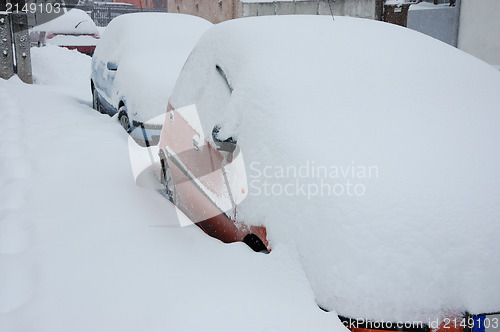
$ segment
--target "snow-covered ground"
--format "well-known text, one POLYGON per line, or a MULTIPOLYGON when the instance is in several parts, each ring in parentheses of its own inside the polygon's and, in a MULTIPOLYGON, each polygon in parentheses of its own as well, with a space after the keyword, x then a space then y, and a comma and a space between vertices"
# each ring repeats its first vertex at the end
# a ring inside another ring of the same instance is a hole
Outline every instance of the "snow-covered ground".
POLYGON ((0 135, 0 331, 121 331, 271 331, 344 329, 334 312, 326 313, 317 308, 315 298, 295 252, 284 244, 276 245, 270 255, 257 254, 241 243, 227 245, 207 236, 196 226, 180 228, 165 227, 171 218, 177 218, 174 208, 164 197, 152 190, 146 190, 135 185, 130 167, 126 134, 115 119, 92 111, 89 83, 90 58, 73 51, 51 47, 33 49, 33 68, 35 85, 26 85, 14 77, 8 81, 0 80, 1 119, 3 126, 0 135))
MULTIPOLYGON (((253 253, 244 243, 226 244, 209 237, 196 227, 171 228, 178 215, 174 207, 158 192, 136 186, 129 159, 128 137, 116 120, 91 109, 90 58, 73 51, 52 47, 32 49, 34 85, 25 85, 16 78, 0 82, 1 122, 0 139, 0 331, 245 331, 344 330, 334 311, 327 313, 317 308, 316 299, 345 315, 367 315, 363 318, 394 317, 421 319, 427 312, 416 312, 407 302, 432 311, 482 310, 498 311, 499 242, 498 211, 498 114, 500 77, 489 67, 434 40, 431 44, 422 35, 379 23, 363 22, 371 29, 359 30, 346 19, 336 19, 337 35, 334 46, 345 45, 334 53, 345 58, 341 63, 358 62, 364 70, 347 67, 334 73, 337 109, 347 109, 340 121, 316 121, 324 133, 332 131, 339 136, 331 141, 318 140, 325 150, 346 165, 364 158, 351 153, 366 150, 383 172, 363 202, 340 198, 332 206, 317 200, 301 213, 289 208, 293 201, 285 197, 269 199, 262 205, 247 209, 266 220, 273 249, 269 255, 253 253), (411 34, 413 39, 386 47, 397 58, 415 64, 414 71, 392 77, 393 87, 405 87, 412 78, 411 90, 395 88, 395 94, 383 102, 386 122, 380 124, 377 112, 365 113, 380 98, 383 72, 384 54, 374 53, 367 62, 362 48, 353 60, 348 50, 365 44, 355 43, 341 31, 349 31, 372 41, 374 50, 388 42, 389 34, 411 34), (352 82, 364 92, 364 106, 353 110, 352 82), (420 50, 429 55, 440 54, 449 61, 439 66, 433 57, 421 57, 420 50), (391 113, 401 105, 400 100, 408 100, 408 113, 391 113), (306 214, 318 220, 304 224, 295 221, 306 214), (458 97, 448 104, 449 86, 458 97), (336 221, 325 225, 320 222, 325 215, 336 221), (375 68, 382 71, 376 75, 366 75, 375 68), (339 80, 348 72, 350 80, 339 80), (439 101, 436 108, 429 96, 439 101)), ((294 98, 306 99, 299 92, 286 100, 287 114, 299 114, 283 123, 290 125, 305 121, 294 98)), ((313 86, 319 69, 315 63, 308 68, 297 68, 296 75, 311 71, 292 83, 313 86)), ((291 56, 275 58, 292 66, 297 45, 289 43, 291 56)), ((269 68, 267 85, 284 79, 269 68)), ((289 137, 274 131, 270 141, 276 144, 289 137)), ((314 160, 318 154, 306 144, 303 148, 314 160)), ((313 25, 319 39, 325 25, 313 25)), ((259 149, 255 140, 243 150, 259 149)), ((251 38, 260 40, 269 30, 251 38)), ((311 40, 305 29, 301 34, 311 40)))

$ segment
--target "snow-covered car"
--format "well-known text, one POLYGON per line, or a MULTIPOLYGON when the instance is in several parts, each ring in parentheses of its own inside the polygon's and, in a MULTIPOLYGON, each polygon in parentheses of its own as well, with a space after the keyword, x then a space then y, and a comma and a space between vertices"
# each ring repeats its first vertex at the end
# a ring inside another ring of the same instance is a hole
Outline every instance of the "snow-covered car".
MULTIPOLYGON (((137 132, 133 130, 164 112, 172 89, 186 59, 201 35, 213 25, 209 22, 199 17, 180 14, 158 13, 134 13, 120 16, 112 20, 105 30, 92 58, 91 87, 93 98, 93 108, 102 113, 113 115, 117 113, 121 124, 128 132, 137 132)), ((148 129, 148 139, 154 141, 154 137, 159 135, 158 129, 152 124, 148 129)))
POLYGON ((170 98, 159 146, 163 180, 168 195, 180 209, 209 234, 228 242, 227 233, 239 229, 248 234, 251 227, 265 226, 267 239, 259 238, 267 248, 283 242, 294 246, 320 307, 347 317, 397 322, 422 321, 428 329, 435 320, 466 312, 477 314, 500 309, 500 240, 500 148, 500 74, 489 65, 450 46, 417 32, 382 22, 344 17, 306 16, 297 15, 237 19, 217 24, 202 37, 187 60, 170 98), (236 154, 246 172, 247 186, 230 182, 242 178, 240 171, 224 171, 236 154), (206 231, 206 222, 216 231, 206 231), (222 197, 232 204, 220 204, 222 197), (246 190, 246 196, 233 200, 246 190))
POLYGON ((33 46, 37 46, 54 45, 70 49, 75 49, 80 52, 88 55, 92 55, 96 47, 96 45, 100 37, 98 29, 88 14, 82 10, 78 9, 72 9, 66 13, 46 23, 34 27, 30 32, 30 41, 33 46))

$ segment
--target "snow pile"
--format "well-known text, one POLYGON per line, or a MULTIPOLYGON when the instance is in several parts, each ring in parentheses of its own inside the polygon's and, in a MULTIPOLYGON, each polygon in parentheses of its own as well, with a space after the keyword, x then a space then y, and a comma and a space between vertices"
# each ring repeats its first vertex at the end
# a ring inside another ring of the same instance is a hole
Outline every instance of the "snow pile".
POLYGON ((250 187, 249 195, 239 208, 238 214, 245 222, 266 225, 271 244, 294 244, 320 305, 346 316, 388 320, 423 321, 446 314, 468 311, 474 313, 500 311, 500 222, 500 93, 500 74, 490 66, 471 56, 424 35, 401 27, 369 20, 338 17, 279 16, 241 19, 220 23, 204 35, 188 60, 173 92, 171 102, 175 108, 196 104, 205 135, 209 138, 214 125, 221 124, 221 136, 237 138, 244 156, 250 187))
POLYGON ((52 45, 40 48, 36 47, 31 48, 31 56, 33 72, 33 80, 35 84, 45 85, 49 85, 57 89, 63 88, 70 93, 77 93, 78 97, 87 100, 91 98, 90 77, 91 57, 83 54, 75 50, 70 50, 52 45))
POLYGON ((193 16, 178 14, 156 13, 135 13, 120 16, 114 19, 107 27, 93 56, 92 73, 92 78, 104 98, 117 109, 120 101, 125 101, 130 118, 143 122, 153 118, 166 110, 168 99, 177 77, 190 53, 199 38, 212 24, 206 20, 193 16), (118 65, 118 71, 111 72, 105 68, 109 60, 118 65))
POLYGON ((0 80, 0 117, 3 126, 0 139, 0 331, 18 332, 89 331, 129 332, 136 331, 234 331, 236 325, 239 331, 293 331, 299 327, 322 331, 325 326, 343 331, 335 314, 322 312, 317 308, 306 278, 292 252, 285 246, 277 246, 271 255, 256 254, 242 243, 226 245, 205 235, 198 227, 168 228, 177 215, 172 205, 157 192, 143 189, 135 185, 128 158, 127 136, 116 120, 92 110, 88 84, 88 57, 70 51, 47 47, 33 52, 33 69, 35 80, 45 85, 25 85, 15 77, 8 81, 0 80))

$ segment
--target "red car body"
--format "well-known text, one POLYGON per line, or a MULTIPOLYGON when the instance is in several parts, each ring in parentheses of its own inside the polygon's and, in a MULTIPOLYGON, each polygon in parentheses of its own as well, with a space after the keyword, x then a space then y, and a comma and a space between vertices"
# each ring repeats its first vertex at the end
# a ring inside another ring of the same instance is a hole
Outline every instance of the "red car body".
MULTIPOLYGON (((101 37, 97 34, 64 34, 52 33, 45 37, 50 40, 59 36, 68 37, 68 43, 64 43, 58 44, 59 47, 63 47, 71 50, 75 49, 79 52, 89 55, 93 54, 96 47, 97 40, 101 37), (81 44, 76 42, 72 43, 71 40, 77 40, 80 38, 85 38, 91 42, 81 44)), ((43 44, 47 44, 47 40, 43 40, 43 44)))
POLYGON ((203 134, 198 130, 175 109, 169 103, 159 143, 159 154, 163 173, 162 182, 167 182, 165 172, 170 172, 171 176, 167 177, 173 181, 174 192, 172 202, 207 234, 226 243, 243 241, 256 251, 269 251, 270 247, 265 228, 261 226, 248 226, 238 215, 238 206, 234 199, 234 190, 244 195, 246 188, 242 186, 236 188, 229 186, 224 170, 226 160, 229 164, 234 161, 233 156, 238 152, 233 152, 226 156, 211 142, 203 138, 203 134), (228 201, 232 201, 230 208, 226 210, 228 201), (220 197, 226 202, 221 203, 220 197), (221 206, 226 204, 226 208, 221 206))

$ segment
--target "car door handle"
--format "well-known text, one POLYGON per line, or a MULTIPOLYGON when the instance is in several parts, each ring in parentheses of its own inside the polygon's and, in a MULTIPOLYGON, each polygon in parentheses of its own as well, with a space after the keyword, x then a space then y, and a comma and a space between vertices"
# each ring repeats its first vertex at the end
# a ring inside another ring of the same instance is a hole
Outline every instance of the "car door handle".
POLYGON ((200 142, 200 138, 199 135, 194 135, 193 138, 193 148, 198 151, 199 149, 200 142))

